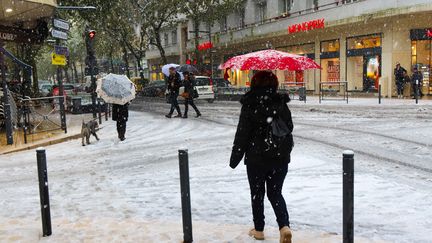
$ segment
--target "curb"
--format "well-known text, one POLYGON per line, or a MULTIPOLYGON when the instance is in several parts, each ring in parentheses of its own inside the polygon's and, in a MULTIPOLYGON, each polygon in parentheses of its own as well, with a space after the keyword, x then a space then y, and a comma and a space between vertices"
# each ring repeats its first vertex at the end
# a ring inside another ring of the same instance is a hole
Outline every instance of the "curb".
POLYGON ((24 147, 8 150, 4 152, 0 152, 0 155, 4 155, 28 150, 35 149, 39 147, 43 147, 51 145, 53 145, 65 142, 71 140, 77 139, 81 137, 81 134, 79 133, 77 134, 72 134, 68 136, 52 140, 35 144, 26 146, 24 147))

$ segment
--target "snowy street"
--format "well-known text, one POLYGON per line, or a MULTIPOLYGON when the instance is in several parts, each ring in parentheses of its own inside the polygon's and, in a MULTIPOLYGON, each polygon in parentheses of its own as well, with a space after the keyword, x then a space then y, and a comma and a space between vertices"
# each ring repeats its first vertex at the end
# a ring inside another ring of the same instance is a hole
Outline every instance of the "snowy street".
MULTIPOLYGON (((203 113, 203 119, 167 119, 162 116, 169 107, 161 101, 138 100, 133 104, 125 142, 118 141, 114 122, 104 123, 99 135, 101 140, 85 147, 77 140, 47 147, 48 172, 53 226, 53 235, 42 240, 35 150, 0 156, 0 206, 0 242, 33 242, 39 239, 43 242, 92 242, 96 241, 139 242, 180 242, 182 237, 179 176, 177 150, 181 148, 189 148, 191 187, 192 215, 196 242, 255 242, 246 235, 252 224, 249 189, 244 165, 234 170, 228 167, 229 158, 240 107, 239 102, 217 102, 213 104, 197 103, 203 113)), ((368 239, 360 242, 429 242, 432 229, 432 186, 432 152, 430 138, 432 134, 430 103, 418 106, 395 103, 379 106, 360 99, 356 106, 337 103, 318 105, 314 102, 303 104, 295 101, 290 104, 295 126, 295 146, 284 190, 294 233, 294 242, 314 242, 314 236, 321 236, 329 242, 340 242, 342 214, 342 150, 349 147, 355 151, 355 236, 368 239)), ((278 242, 278 233, 274 215, 267 200, 266 205, 266 242, 278 242)))

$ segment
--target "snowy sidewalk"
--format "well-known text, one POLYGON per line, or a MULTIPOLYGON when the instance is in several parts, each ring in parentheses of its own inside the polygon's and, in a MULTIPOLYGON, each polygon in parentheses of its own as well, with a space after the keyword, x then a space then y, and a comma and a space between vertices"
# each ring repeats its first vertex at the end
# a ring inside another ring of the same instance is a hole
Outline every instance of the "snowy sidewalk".
MULTIPOLYGON (((180 242, 182 238, 179 174, 177 149, 187 147, 190 153, 191 199, 195 242, 255 242, 246 235, 252 224, 249 189, 244 165, 233 171, 228 164, 235 127, 211 123, 202 119, 166 119, 161 116, 143 113, 131 112, 125 141, 119 143, 113 122, 106 123, 99 135, 101 140, 83 148, 78 139, 47 147, 48 170, 53 228, 53 236, 39 240, 43 242, 180 242)), ((342 214, 342 184, 341 151, 336 151, 313 142, 297 139, 283 192, 286 198, 296 242, 340 242, 342 214)), ((373 174, 368 169, 357 168, 355 186, 355 235, 368 240, 355 242, 428 242, 432 221, 430 188, 416 187, 393 179, 391 175, 382 176, 373 174)), ((39 239, 41 230, 35 151, 25 151, 0 156, 0 204, 0 242, 33 242, 39 239)), ((277 226, 270 204, 266 201, 266 231, 269 243, 277 242, 277 226)))

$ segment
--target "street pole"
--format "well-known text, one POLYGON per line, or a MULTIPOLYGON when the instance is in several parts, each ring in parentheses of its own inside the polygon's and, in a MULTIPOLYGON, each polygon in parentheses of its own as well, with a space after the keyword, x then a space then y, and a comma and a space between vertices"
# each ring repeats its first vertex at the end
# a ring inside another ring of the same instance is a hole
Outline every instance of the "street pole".
MULTIPOLYGON (((210 64, 211 76, 210 76, 213 81, 214 74, 213 76, 213 52, 212 54, 213 47, 211 43, 210 50, 209 48, 210 52, 210 64)), ((211 35, 211 26, 208 33, 209 35, 209 42, 212 43, 211 35)))
MULTIPOLYGON (((3 96, 4 115, 5 121, 6 133, 7 145, 12 145, 13 143, 13 136, 11 111, 11 107, 9 99, 9 92, 7 83, 6 78, 6 74, 4 56, 3 52, 0 52, 0 58, 1 74, 2 78, 3 96)), ((2 47, 4 43, 0 42, 0 47, 2 47)))
POLYGON ((349 150, 343 152, 343 243, 354 243, 354 152, 349 150))

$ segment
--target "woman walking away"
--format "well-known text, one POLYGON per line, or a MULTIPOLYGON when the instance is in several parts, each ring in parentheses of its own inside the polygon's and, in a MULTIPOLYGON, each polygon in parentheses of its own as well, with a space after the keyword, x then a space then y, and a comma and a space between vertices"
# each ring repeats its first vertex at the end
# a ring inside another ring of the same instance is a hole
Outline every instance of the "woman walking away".
POLYGON ((201 114, 200 112, 194 103, 194 91, 195 93, 194 86, 192 80, 191 73, 187 72, 183 72, 184 78, 183 84, 184 88, 184 92, 182 95, 185 99, 185 107, 184 114, 183 118, 188 118, 188 114, 187 116, 188 110, 188 105, 190 104, 195 111, 196 112, 196 116, 197 118, 201 116, 201 114))
POLYGON ((239 164, 243 157, 247 168, 247 172, 251 195, 252 208, 254 227, 248 234, 258 240, 264 240, 264 208, 265 186, 267 187, 267 196, 273 208, 280 231, 280 243, 291 243, 292 234, 290 229, 289 216, 285 201, 282 195, 282 186, 288 170, 288 164, 290 161, 290 154, 294 144, 292 135, 293 125, 290 111, 286 103, 290 101, 289 96, 277 93, 278 83, 277 77, 272 73, 268 71, 259 71, 253 77, 251 81, 251 90, 241 99, 242 107, 241 112, 230 160, 230 167, 234 169, 239 164))
POLYGON ((118 138, 122 141, 126 140, 125 139, 126 125, 127 120, 128 122, 128 107, 129 103, 127 103, 124 105, 113 104, 112 109, 113 109, 112 114, 112 120, 116 121, 117 125, 118 138))

